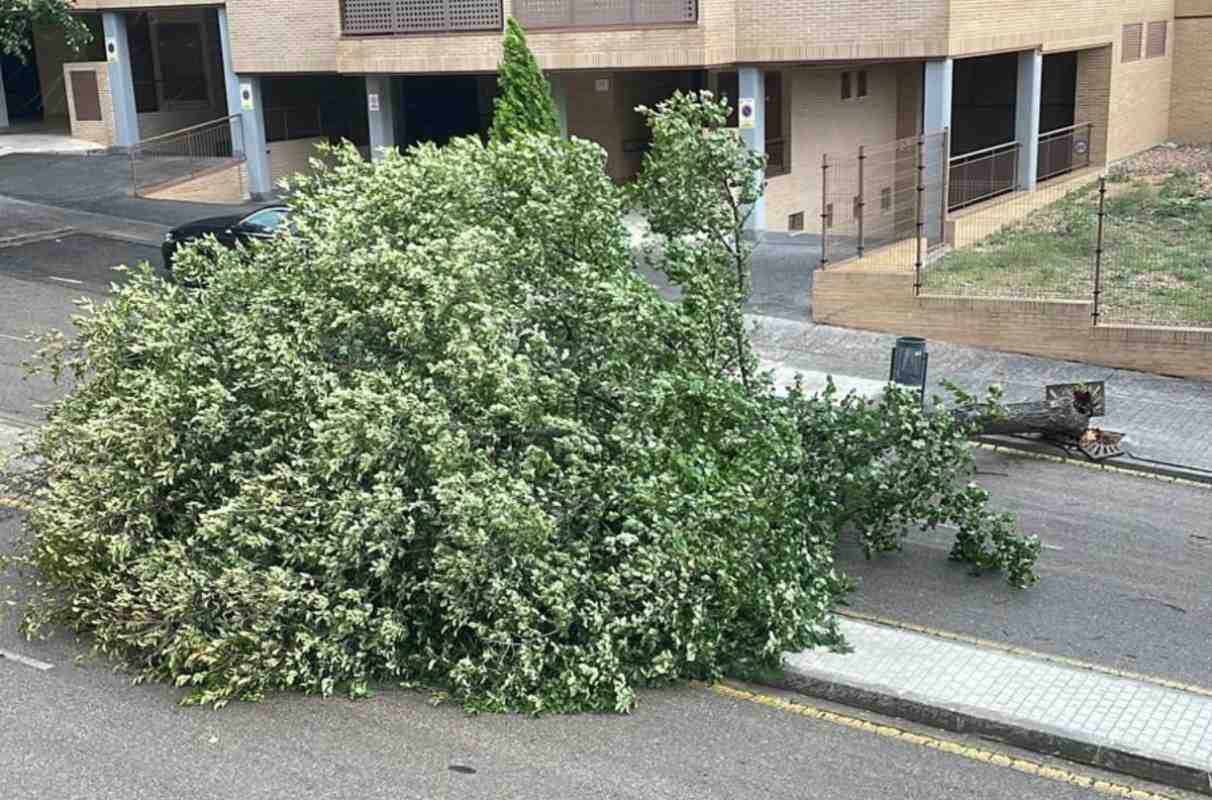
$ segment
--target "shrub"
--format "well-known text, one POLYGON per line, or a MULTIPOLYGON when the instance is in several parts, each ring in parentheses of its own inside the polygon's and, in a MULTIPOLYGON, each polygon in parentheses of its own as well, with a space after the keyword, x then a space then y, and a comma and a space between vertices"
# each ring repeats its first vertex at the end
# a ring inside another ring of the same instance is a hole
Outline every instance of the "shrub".
POLYGON ((187 687, 186 702, 223 703, 283 689, 361 695, 381 679, 429 686, 475 710, 628 710, 638 687, 778 666, 785 651, 837 642, 831 607, 847 581, 833 569, 832 550, 843 529, 855 529, 870 551, 890 549, 915 525, 954 524, 961 530, 954 556, 981 566, 1006 567, 1013 583, 1027 584, 1036 547, 984 510, 981 490, 953 482, 969 461, 963 433, 946 415, 926 416, 899 390, 876 402, 778 393, 756 366, 740 316, 748 245, 737 234, 754 190, 754 160, 723 126, 725 107, 708 99, 678 97, 650 116, 655 142, 637 191, 665 237, 658 263, 686 293, 682 304, 668 304, 638 274, 624 224, 625 198, 606 175, 600 147, 526 134, 484 146, 472 139, 419 147, 371 166, 349 148, 296 185, 291 201, 297 233, 245 251, 184 247, 178 269, 205 288, 189 292, 138 269, 106 305, 87 308, 76 337, 51 339, 41 354, 48 369, 76 380, 29 445, 41 464, 23 561, 41 573, 25 630, 64 622, 143 678, 187 687))

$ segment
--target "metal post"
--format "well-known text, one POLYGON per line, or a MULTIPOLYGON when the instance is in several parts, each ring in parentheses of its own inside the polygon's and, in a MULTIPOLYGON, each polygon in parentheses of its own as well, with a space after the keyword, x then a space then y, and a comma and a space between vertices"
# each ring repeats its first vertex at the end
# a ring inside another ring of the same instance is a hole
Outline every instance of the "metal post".
POLYGON ((949 128, 944 128, 942 133, 941 150, 941 186, 940 190, 941 200, 941 206, 939 240, 942 244, 946 242, 946 223, 949 210, 950 153, 950 137, 949 128))
POLYGON ((828 172, 829 168, 828 155, 824 154, 822 158, 822 173, 821 218, 821 253, 820 268, 824 269, 828 261, 828 215, 827 211, 828 185, 828 172))
POLYGON ((1099 203, 1097 236, 1093 294, 1093 307, 1092 316, 1094 325, 1098 326, 1100 314, 1101 277, 1102 256, 1103 257, 1106 185, 1106 176, 1101 176, 1099 180, 1099 203))
POLYGON ((925 226, 924 216, 925 168, 925 136, 919 136, 917 142, 917 180, 916 203, 916 250, 914 288, 914 295, 919 296, 921 285, 921 274, 923 263, 923 255, 922 236, 925 226))
POLYGON ((858 192, 856 200, 857 220, 857 255, 860 260, 863 256, 865 248, 864 225, 865 198, 864 177, 865 146, 860 145, 858 151, 858 192))

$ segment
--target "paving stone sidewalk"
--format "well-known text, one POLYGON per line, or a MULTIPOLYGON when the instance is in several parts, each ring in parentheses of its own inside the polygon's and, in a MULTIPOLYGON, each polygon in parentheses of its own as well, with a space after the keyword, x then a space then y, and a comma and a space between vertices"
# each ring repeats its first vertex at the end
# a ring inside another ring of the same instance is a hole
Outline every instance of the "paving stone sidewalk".
MULTIPOLYGON (((1123 446, 1135 459, 1123 458, 1111 463, 1152 467, 1151 461, 1171 462, 1190 469, 1181 471, 1196 479, 1212 480, 1212 382, 1189 380, 1078 363, 980 349, 930 341, 929 392, 946 395, 942 382, 949 379, 971 393, 982 393, 990 384, 999 384, 1005 389, 1007 402, 1041 400, 1045 384, 1089 380, 1106 380, 1108 416, 1097 420, 1099 426, 1127 433, 1123 446)), ((823 384, 824 375, 843 376, 849 381, 886 381, 895 336, 833 327, 783 318, 749 315, 755 348, 765 364, 789 376, 798 370, 811 378, 810 383, 823 384)))
POLYGON ((1038 752, 1059 756, 1194 791, 1212 794, 1212 695, 1139 679, 857 620, 843 619, 840 627, 855 652, 844 654, 810 651, 787 656, 783 686, 808 694, 953 730, 984 735, 1038 752))

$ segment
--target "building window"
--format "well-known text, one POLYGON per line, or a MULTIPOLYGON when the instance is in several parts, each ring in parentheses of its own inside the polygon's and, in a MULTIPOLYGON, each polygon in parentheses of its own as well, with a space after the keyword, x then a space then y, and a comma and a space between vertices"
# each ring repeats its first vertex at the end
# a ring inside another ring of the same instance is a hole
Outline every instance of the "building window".
POLYGON ((1143 23, 1134 23, 1123 25, 1122 48, 1122 63, 1133 62, 1140 59, 1143 34, 1143 23))
POLYGON ((788 220, 788 232, 800 232, 804 231, 805 216, 803 211, 789 215, 788 220))
POLYGON ((833 203, 828 203, 825 207, 823 215, 823 222, 826 229, 833 227, 834 217, 834 207, 833 203))
POLYGON ((1164 57, 1166 54, 1168 30, 1168 25, 1167 21, 1149 22, 1146 49, 1146 58, 1164 57))
POLYGON ((881 194, 880 205, 881 211, 888 211, 892 210, 893 203, 892 198, 892 190, 889 186, 881 190, 881 194))
POLYGON ((767 156, 767 177, 785 174, 790 171, 790 151, 785 131, 783 82, 781 72, 768 72, 764 74, 765 95, 765 116, 764 120, 765 142, 765 149, 767 156))
POLYGON ((851 99, 853 94, 852 89, 852 80, 851 73, 847 72, 843 72, 841 76, 841 98, 843 101, 851 99))
POLYGON ((857 71, 857 97, 861 99, 868 96, 868 74, 866 70, 857 71))

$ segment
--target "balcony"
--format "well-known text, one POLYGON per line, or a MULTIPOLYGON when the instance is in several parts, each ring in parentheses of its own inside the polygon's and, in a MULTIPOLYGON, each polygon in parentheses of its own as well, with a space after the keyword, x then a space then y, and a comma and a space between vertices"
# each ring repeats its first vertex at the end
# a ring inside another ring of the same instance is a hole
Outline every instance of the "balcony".
POLYGON ((437 33, 479 31, 500 31, 503 26, 502 0, 342 0, 342 31, 346 35, 432 34, 437 33))
POLYGON ((648 26, 666 24, 694 24, 697 20, 698 0, 514 0, 512 12, 524 29, 530 30, 624 26, 648 26))

